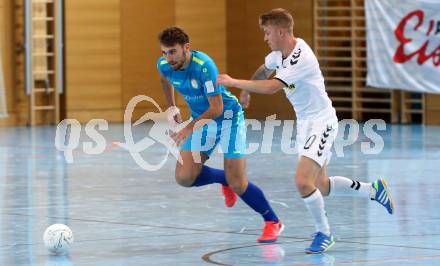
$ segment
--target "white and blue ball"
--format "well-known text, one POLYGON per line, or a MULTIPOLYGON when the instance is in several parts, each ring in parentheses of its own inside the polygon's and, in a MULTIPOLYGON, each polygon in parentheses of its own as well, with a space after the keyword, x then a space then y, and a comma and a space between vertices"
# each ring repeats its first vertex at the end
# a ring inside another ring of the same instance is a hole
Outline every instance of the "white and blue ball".
POLYGON ((46 229, 43 236, 43 239, 45 246, 51 254, 58 255, 62 255, 67 254, 74 240, 72 230, 67 226, 63 224, 53 224, 46 229))

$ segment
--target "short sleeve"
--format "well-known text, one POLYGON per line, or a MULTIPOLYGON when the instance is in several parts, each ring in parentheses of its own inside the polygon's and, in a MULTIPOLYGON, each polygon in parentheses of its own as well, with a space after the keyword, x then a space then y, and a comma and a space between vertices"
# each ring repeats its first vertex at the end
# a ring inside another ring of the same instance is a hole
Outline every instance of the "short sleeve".
POLYGON ((168 67, 168 62, 162 57, 160 57, 157 62, 157 68, 160 73, 165 76, 166 73, 165 69, 167 65, 168 67))
POLYGON ((277 64, 276 59, 276 52, 272 52, 266 56, 265 59, 265 67, 268 69, 272 70, 276 69, 277 64))
POLYGON ((220 94, 222 92, 221 87, 216 84, 216 82, 218 74, 218 70, 214 63, 211 61, 206 61, 201 67, 201 79, 202 85, 207 96, 212 96, 220 94))

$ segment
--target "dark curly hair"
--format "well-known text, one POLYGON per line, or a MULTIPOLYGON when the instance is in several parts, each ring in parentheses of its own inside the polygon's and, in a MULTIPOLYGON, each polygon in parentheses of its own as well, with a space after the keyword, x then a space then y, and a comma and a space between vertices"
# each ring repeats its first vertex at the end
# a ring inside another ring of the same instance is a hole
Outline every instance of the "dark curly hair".
POLYGON ((181 28, 177 27, 171 27, 164 29, 159 35, 159 40, 161 44, 166 46, 169 47, 173 46, 176 44, 185 45, 183 44, 189 43, 189 37, 181 28))

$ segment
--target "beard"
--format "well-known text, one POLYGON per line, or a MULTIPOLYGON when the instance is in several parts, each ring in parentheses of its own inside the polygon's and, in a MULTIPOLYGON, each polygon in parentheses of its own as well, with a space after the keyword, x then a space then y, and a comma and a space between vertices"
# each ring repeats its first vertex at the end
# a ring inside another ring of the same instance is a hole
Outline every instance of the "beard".
POLYGON ((178 70, 182 69, 185 63, 186 59, 186 53, 187 52, 183 51, 183 59, 181 61, 173 63, 174 64, 170 64, 173 69, 174 70, 178 70))

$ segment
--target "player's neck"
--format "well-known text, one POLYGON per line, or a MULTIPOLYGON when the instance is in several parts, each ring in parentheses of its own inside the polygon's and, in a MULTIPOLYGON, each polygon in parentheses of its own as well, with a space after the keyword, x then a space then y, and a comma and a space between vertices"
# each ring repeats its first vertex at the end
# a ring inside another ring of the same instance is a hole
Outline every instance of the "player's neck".
POLYGON ((297 40, 293 35, 291 39, 290 37, 286 42, 286 43, 285 47, 282 50, 282 57, 285 58, 286 58, 291 54, 295 47, 297 42, 297 40))

